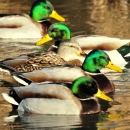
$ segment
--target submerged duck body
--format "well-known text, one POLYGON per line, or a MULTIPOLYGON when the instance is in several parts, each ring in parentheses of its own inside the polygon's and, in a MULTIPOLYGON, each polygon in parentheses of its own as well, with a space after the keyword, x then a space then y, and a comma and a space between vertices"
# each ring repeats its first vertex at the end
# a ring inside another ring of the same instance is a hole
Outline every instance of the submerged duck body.
POLYGON ((95 49, 99 48, 105 50, 114 63, 118 65, 123 68, 124 67, 128 64, 128 61, 125 60, 125 55, 128 55, 130 52, 130 47, 128 42, 130 41, 129 39, 127 40, 120 39, 116 38, 112 38, 103 36, 79 36, 71 38, 71 34, 70 30, 67 25, 66 25, 62 23, 55 23, 49 27, 47 35, 40 40, 36 45, 40 45, 52 40, 59 41, 61 41, 61 39, 63 43, 65 39, 72 39, 78 42, 82 50, 86 52, 87 53, 92 50, 95 49), (113 47, 115 48, 112 49, 112 47, 113 47), (113 49, 115 49, 116 47, 116 50, 113 49), (118 61, 117 59, 118 57, 118 61))
POLYGON ((44 21, 49 18, 54 18, 60 21, 65 21, 65 19, 57 13, 54 9, 53 5, 47 0, 36 0, 33 4, 30 12, 30 16, 25 14, 26 15, 15 15, 5 16, 0 18, 0 38, 9 38, 13 39, 26 38, 40 38, 44 36, 45 35, 48 28, 51 24, 49 21, 44 21), (43 22, 40 22, 41 21, 43 22))
POLYGON ((105 95, 99 90, 97 85, 95 81, 92 78, 88 77, 79 77, 79 78, 72 82, 72 84, 54 83, 46 83, 34 84, 34 83, 28 86, 24 87, 15 87, 10 90, 9 94, 7 94, 3 93, 3 98, 4 96, 5 100, 14 105, 17 105, 19 111, 29 112, 33 113, 42 114, 59 114, 72 115, 87 114, 91 114, 100 112, 100 106, 98 102, 93 96, 109 101, 113 101, 112 99, 105 95))

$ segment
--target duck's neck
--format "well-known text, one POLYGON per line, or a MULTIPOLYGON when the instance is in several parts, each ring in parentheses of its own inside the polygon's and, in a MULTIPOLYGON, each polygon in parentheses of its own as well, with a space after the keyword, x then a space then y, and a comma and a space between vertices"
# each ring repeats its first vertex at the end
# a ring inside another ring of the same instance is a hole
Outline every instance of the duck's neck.
POLYGON ((63 41, 61 40, 56 40, 55 42, 55 46, 59 47, 59 44, 63 41))
POLYGON ((59 45, 61 42, 61 40, 56 40, 54 44, 56 47, 51 46, 48 50, 48 51, 52 51, 56 53, 57 53, 59 45))

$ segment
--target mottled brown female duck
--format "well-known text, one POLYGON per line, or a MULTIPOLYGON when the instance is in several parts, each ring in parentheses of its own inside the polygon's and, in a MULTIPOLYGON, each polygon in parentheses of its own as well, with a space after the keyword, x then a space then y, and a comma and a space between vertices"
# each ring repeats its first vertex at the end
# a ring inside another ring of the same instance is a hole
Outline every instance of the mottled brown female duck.
POLYGON ((66 39, 66 42, 60 43, 59 48, 58 48, 56 53, 52 51, 46 51, 34 53, 26 54, 18 56, 18 57, 6 59, 2 61, 0 61, 0 64, 1 72, 8 74, 10 74, 10 72, 15 72, 13 71, 20 72, 28 72, 46 67, 58 65, 72 64, 77 66, 81 66, 83 62, 85 57, 82 50, 81 49, 78 43, 72 42, 73 41, 69 42, 66 39))

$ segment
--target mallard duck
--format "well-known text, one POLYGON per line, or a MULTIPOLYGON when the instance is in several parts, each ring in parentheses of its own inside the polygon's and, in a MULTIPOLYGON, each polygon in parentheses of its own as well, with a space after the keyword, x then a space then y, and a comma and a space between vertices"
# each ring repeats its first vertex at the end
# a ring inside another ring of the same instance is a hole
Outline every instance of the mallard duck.
POLYGON ((90 76, 94 79, 95 79, 98 84, 100 89, 105 93, 114 92, 115 88, 114 86, 105 75, 101 74, 100 71, 102 68, 106 67, 110 69, 112 69, 119 72, 123 72, 122 71, 119 67, 116 66, 112 63, 111 62, 108 56, 104 51, 100 50, 94 50, 90 52, 85 59, 81 67, 71 66, 60 66, 46 67, 39 70, 35 70, 31 72, 17 73, 13 73, 13 75, 14 79, 24 85, 27 85, 31 83, 32 82, 36 82, 36 83, 48 81, 57 82, 57 81, 62 82, 71 82, 75 80, 77 78, 81 76, 90 76))
POLYGON ((91 114, 100 112, 100 106, 93 96, 109 101, 113 101, 113 100, 98 89, 98 86, 96 82, 90 77, 83 76, 78 78, 71 83, 73 84, 53 83, 46 83, 34 84, 34 83, 28 86, 24 87, 15 87, 10 90, 9 94, 4 93, 2 94, 5 99, 5 100, 14 105, 18 105, 18 110, 21 111, 34 113, 41 114, 59 114, 72 115, 87 114, 91 114))
POLYGON ((0 18, 0 38, 12 38, 10 39, 16 38, 14 39, 23 38, 41 38, 45 35, 48 28, 51 24, 49 21, 44 21, 49 18, 53 18, 59 21, 65 21, 65 19, 57 13, 54 9, 53 5, 47 0, 38 0, 33 3, 30 13, 30 16, 26 14, 24 15, 15 15, 5 16, 0 18))
POLYGON ((59 65, 72 64, 72 65, 81 66, 83 62, 85 57, 84 53, 81 49, 78 43, 74 42, 75 43, 66 41, 62 43, 59 44, 61 45, 57 48, 57 52, 49 51, 37 52, 21 55, 17 57, 13 58, 9 58, 2 61, 0 61, 0 71, 5 74, 10 75, 10 72, 29 72, 35 70, 40 69, 44 67, 59 65))
POLYGON ((78 35, 80 36, 75 36, 71 38, 74 39, 78 42, 82 49, 83 47, 85 51, 85 49, 87 50, 91 50, 95 48, 95 49, 108 50, 115 50, 126 44, 130 42, 130 39, 117 38, 104 36, 96 35, 86 36, 88 35, 78 35), (90 44, 87 44, 88 43, 90 44))
MULTIPOLYGON (((120 45, 116 47, 120 47, 118 49, 110 51, 106 51, 109 56, 114 63, 121 67, 126 67, 128 62, 127 62, 124 57, 126 55, 130 52, 130 46, 129 42, 127 45, 126 43, 130 41, 130 40, 125 40, 117 39, 117 41, 116 42, 116 38, 103 37, 97 36, 87 36, 83 37, 78 36, 73 38, 71 38, 71 32, 68 26, 62 23, 55 23, 49 27, 48 32, 44 38, 38 42, 37 43, 36 45, 40 45, 45 43, 54 39, 57 42, 55 43, 56 45, 59 44, 62 40, 62 42, 67 39, 72 39, 78 42, 80 46, 83 51, 88 53, 91 49, 98 49, 109 50, 110 46, 114 47, 114 45, 120 45), (92 44, 91 40, 90 43, 89 41, 91 39, 95 39, 97 38, 97 42, 94 40, 92 44), (84 39, 89 39, 88 41, 84 41, 86 40, 84 39), (121 43, 117 44, 119 40, 120 42, 121 43), (79 38, 80 40, 76 39, 79 38), (108 41, 106 40, 107 38, 108 40, 108 41), (95 44, 94 42, 95 41, 95 44)), ((71 40, 70 41, 71 43, 71 40)))

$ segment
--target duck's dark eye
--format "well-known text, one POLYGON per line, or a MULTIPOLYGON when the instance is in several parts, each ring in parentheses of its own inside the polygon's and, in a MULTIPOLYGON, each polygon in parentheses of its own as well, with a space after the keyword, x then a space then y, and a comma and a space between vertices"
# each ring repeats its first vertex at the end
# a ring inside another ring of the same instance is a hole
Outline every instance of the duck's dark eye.
POLYGON ((73 47, 73 45, 68 46, 71 47, 73 47))
POLYGON ((105 57, 101 56, 98 57, 101 59, 105 59, 105 57))
POLYGON ((90 83, 89 82, 87 86, 89 87, 92 87, 92 84, 90 83))
POLYGON ((49 10, 50 8, 51 7, 45 6, 44 7, 44 8, 49 10))

